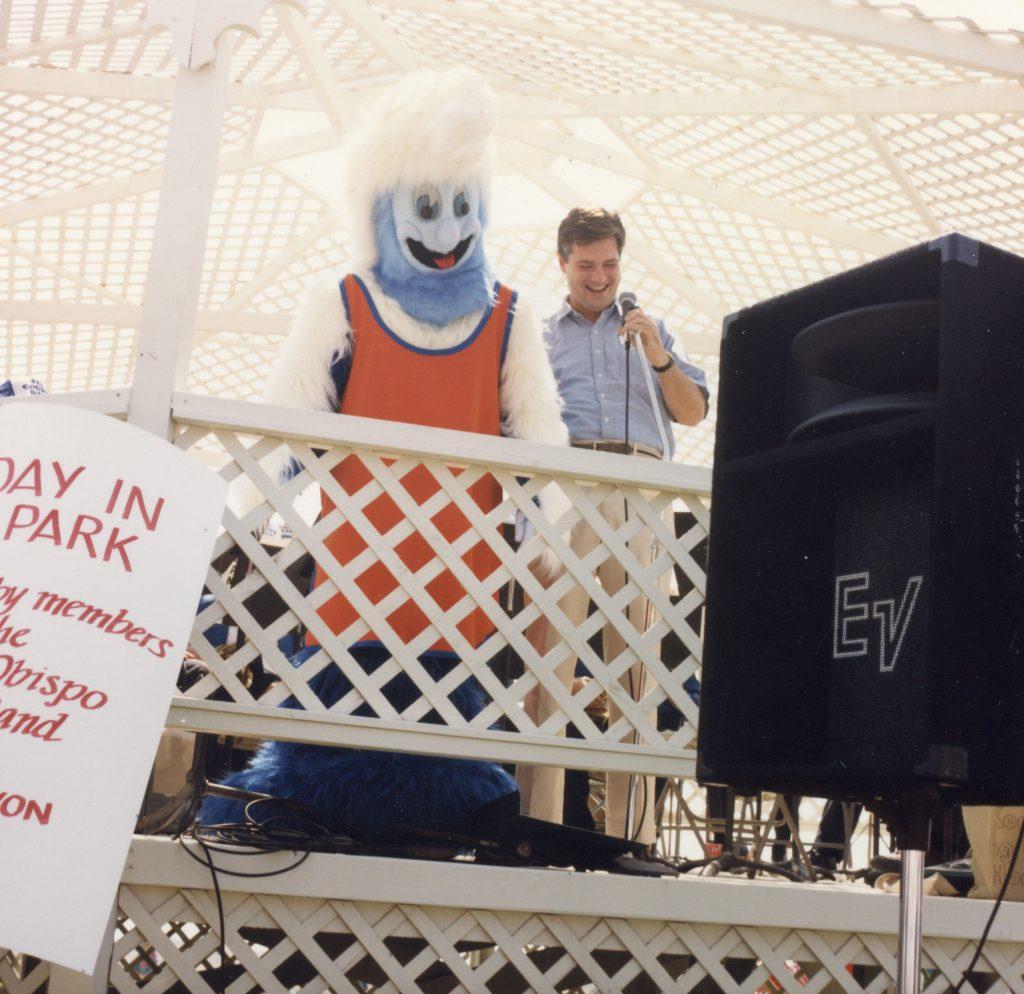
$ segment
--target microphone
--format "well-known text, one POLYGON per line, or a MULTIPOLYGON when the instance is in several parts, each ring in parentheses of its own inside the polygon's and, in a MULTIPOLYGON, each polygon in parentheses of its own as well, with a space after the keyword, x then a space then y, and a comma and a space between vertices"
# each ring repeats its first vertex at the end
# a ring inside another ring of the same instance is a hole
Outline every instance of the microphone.
MULTIPOLYGON (((623 319, 634 309, 638 306, 636 294, 630 291, 624 291, 618 295, 618 302, 623 319)), ((627 351, 631 348, 631 337, 627 334, 623 334, 624 342, 624 346, 627 351)))

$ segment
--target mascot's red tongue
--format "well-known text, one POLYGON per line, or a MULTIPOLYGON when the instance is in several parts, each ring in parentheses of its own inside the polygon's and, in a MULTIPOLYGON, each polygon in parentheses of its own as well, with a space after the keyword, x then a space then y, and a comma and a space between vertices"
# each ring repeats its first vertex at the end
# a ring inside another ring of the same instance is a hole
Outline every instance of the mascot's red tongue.
POLYGON ((455 258, 454 253, 450 253, 444 256, 435 256, 434 263, 439 269, 447 269, 452 267, 455 263, 455 258))

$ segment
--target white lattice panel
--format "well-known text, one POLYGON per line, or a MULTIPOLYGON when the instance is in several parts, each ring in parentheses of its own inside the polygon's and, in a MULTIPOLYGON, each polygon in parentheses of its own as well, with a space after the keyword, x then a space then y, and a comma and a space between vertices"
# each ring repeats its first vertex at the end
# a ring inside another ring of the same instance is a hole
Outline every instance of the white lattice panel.
MULTIPOLYGON (((712 406, 710 413, 701 424, 693 428, 675 427, 676 450, 675 460, 690 465, 711 467, 713 461, 714 439, 717 417, 716 407, 712 406)), ((715 355, 694 354, 690 357, 706 374, 708 386, 712 396, 716 396, 719 378, 719 356, 715 355)))
MULTIPOLYGON (((768 990, 881 994, 892 989, 896 972, 896 899, 854 885, 829 887, 688 877, 659 881, 527 869, 506 870, 451 864, 319 855, 290 873, 257 881, 252 892, 236 890, 237 879, 221 873, 228 990, 293 991, 502 992, 596 990, 684 994, 695 989, 740 994, 768 990), (615 915, 597 915, 597 908, 615 908, 615 915)), ((119 992, 217 989, 221 962, 219 913, 208 870, 189 859, 175 842, 139 839, 135 842, 119 897, 109 984, 119 992)), ((930 898, 925 900, 922 990, 936 994, 954 985, 969 962, 991 902, 930 898)), ((1024 987, 1024 908, 1007 904, 964 991, 1020 994, 1024 987)), ((45 988, 49 965, 0 952, 0 989, 6 994, 32 994, 45 988)), ((254 864, 218 854, 218 866, 252 871, 254 864)), ((262 871, 288 866, 292 856, 261 857, 262 871)))
MULTIPOLYGON (((344 272, 345 221, 328 213, 334 191, 309 182, 307 155, 330 149, 370 90, 417 64, 469 63, 486 73, 502 99, 503 114, 540 144, 504 146, 497 174, 532 183, 547 205, 536 220, 491 232, 490 257, 502 279, 550 295, 560 290, 550 240, 564 208, 597 199, 622 210, 630 232, 626 270, 647 307, 703 347, 690 352, 717 383, 713 339, 724 313, 953 227, 1016 252, 1024 251, 1021 188, 1020 25, 990 24, 988 4, 962 10, 976 19, 935 14, 930 0, 755 4, 745 0, 596 0, 583 9, 519 0, 311 0, 312 45, 297 52, 279 10, 268 8, 259 38, 244 37, 235 54, 190 383, 212 397, 254 398, 309 274, 324 267, 344 272), (282 141, 264 124, 295 109, 309 127, 282 141), (334 113, 321 115, 320 92, 340 91, 334 113), (589 142, 564 154, 560 140, 589 142), (578 158, 592 173, 572 173, 578 158)), ((0 5, 0 105, 4 134, 0 244, 6 277, 0 284, 0 378, 39 376, 51 390, 119 387, 130 381, 176 67, 167 32, 146 33, 142 0, 14 0, 0 5)), ((596 898, 623 916, 602 921, 583 900, 538 908, 458 907, 400 889, 383 899, 341 887, 304 905, 285 890, 230 900, 232 951, 248 973, 236 986, 284 989, 275 971, 307 955, 316 969, 296 989, 472 990, 596 984, 598 988, 753 991, 771 973, 794 994, 799 986, 782 961, 800 961, 812 991, 880 994, 891 985, 893 937, 873 923, 847 921, 852 897, 775 930, 788 899, 753 891, 710 918, 660 908, 658 924, 625 885, 596 898), (333 955, 310 944, 310 914, 349 944, 333 955)), ((660 769, 688 754, 694 722, 666 740, 643 715, 666 698, 688 709, 678 681, 699 662, 698 645, 676 671, 660 672, 646 700, 609 733, 589 724, 584 707, 596 687, 566 697, 548 726, 533 728, 520 703, 544 679, 545 665, 522 644, 528 610, 503 620, 487 652, 509 643, 525 652, 526 670, 507 687, 491 679, 483 647, 440 683, 427 680, 402 645, 384 671, 413 673, 422 697, 402 713, 360 721, 353 713, 365 700, 387 715, 377 674, 328 712, 309 695, 309 672, 282 668, 273 640, 299 619, 315 618, 316 596, 281 582, 289 551, 265 560, 243 587, 226 587, 196 628, 229 614, 249 630, 250 644, 223 661, 197 633, 195 644, 212 672, 172 713, 188 726, 292 734, 309 739, 607 768, 660 769), (242 599, 268 583, 288 594, 288 611, 265 631, 245 622, 242 599), (471 673, 486 686, 488 709, 476 724, 459 720, 445 696, 471 673), (256 650, 290 682, 254 699, 238 678, 256 650), (583 725, 584 741, 571 756, 552 733, 570 721, 583 725), (285 721, 276 705, 290 691, 305 707, 285 721), (417 723, 431 706, 443 717, 440 728, 417 723), (615 741, 631 729, 642 731, 639 747, 615 741), (500 717, 518 731, 492 731, 484 723, 500 717), (229 704, 208 699, 226 687, 229 704)), ((474 516, 475 532, 492 535, 499 516, 543 484, 574 496, 574 515, 587 516, 602 489, 628 494, 638 515, 685 504, 699 521, 647 571, 634 571, 633 586, 651 589, 674 562, 691 568, 705 525, 701 486, 604 476, 571 454, 557 464, 426 447, 413 454, 399 444, 400 467, 423 458, 457 495, 482 465, 506 484, 506 504, 490 519, 474 516)), ((179 966, 185 990, 208 990, 194 968, 216 956, 208 882, 149 875, 124 891, 135 915, 119 938, 117 989, 170 990, 179 966)), ((292 485, 262 488, 293 521, 296 501, 342 453, 360 452, 372 463, 381 489, 397 487, 389 443, 321 434, 327 455, 313 459, 304 425, 289 436, 306 469, 292 485)), ((244 425, 187 428, 179 441, 231 475, 251 472, 282 436, 283 422, 240 437, 244 425)), ((925 941, 928 994, 945 991, 969 956, 972 912, 925 941)), ((976 988, 1023 993, 1020 950, 998 926, 976 988)), ((41 990, 48 967, 3 954, 0 987, 7 994, 41 990)), ((684 462, 710 465, 714 418, 678 438, 684 462)), ((528 584, 524 561, 504 551, 484 594, 513 574, 528 584)), ((693 643, 699 632, 665 605, 662 625, 693 643)), ((329 523, 300 526, 294 552, 321 541, 329 523)), ((632 633, 631 651, 655 664, 652 646, 632 633)), ((374 538, 373 555, 388 558, 397 537, 374 538)), ((606 533, 602 554, 622 555, 621 536, 606 533)), ((614 686, 615 674, 594 657, 598 681, 614 686)), ((411 508, 412 528, 428 528, 429 517, 411 508)), ((443 631, 465 605, 433 621, 443 631)), ((536 601, 550 615, 558 589, 536 601)), ((681 793, 700 811, 700 797, 685 783, 681 793)), ((622 625, 621 603, 602 606, 622 625)), ((345 649, 332 644, 334 661, 346 665, 345 649)), ((562 583, 587 583, 580 569, 562 583)), ((537 546, 561 541, 544 530, 537 546)))
MULTIPOLYGON (((239 522, 229 513, 214 556, 225 554, 235 543, 253 559, 254 571, 233 588, 211 570, 207 584, 216 601, 197 617, 191 645, 210 672, 186 693, 188 702, 207 702, 225 693, 237 705, 258 706, 264 721, 290 736, 307 737, 293 711, 275 708, 292 695, 304 713, 334 720, 333 735, 346 736, 345 717, 374 718, 392 732, 430 716, 454 737, 428 735, 412 748, 450 752, 460 734, 491 745, 506 761, 544 745, 561 747, 564 726, 574 723, 586 743, 609 755, 596 763, 676 772, 691 754, 697 710, 682 684, 699 666, 704 573, 694 556, 707 534, 706 477, 682 467, 405 426, 291 412, 285 423, 326 427, 335 437, 244 437, 224 426, 232 423, 257 428, 261 409, 188 398, 178 401, 179 447, 197 449, 231 481, 245 476, 266 501, 239 522), (276 644, 301 622, 325 648, 296 670, 289 664, 276 644), (352 682, 353 690, 327 710, 307 684, 332 661, 352 682), (260 547, 249 531, 275 509, 295 537, 273 557, 260 547), (288 609, 264 630, 254 622, 245 603, 269 583, 283 598, 288 609), (412 643, 403 642, 385 619, 410 600, 422 609, 431 623, 412 643), (347 651, 372 629, 386 646, 391 660, 368 676, 347 651), (337 563, 324 541, 347 520, 369 546, 348 564, 337 563), (339 590, 358 608, 360 619, 335 636, 317 612, 339 590), (379 562, 400 579, 400 585, 377 605, 367 599, 356 580, 379 562), (430 598, 426 585, 446 568, 453 571, 469 593, 445 612, 430 598), (577 583, 586 589, 598 610, 577 630, 564 617, 557 603, 577 583), (524 631, 542 610, 564 639, 543 660, 531 646, 524 631), (417 659, 441 637, 461 658, 443 678, 431 679, 417 659), (579 656, 595 679, 571 696, 552 673, 566 655, 579 656), (372 481, 349 496, 331 475, 331 469, 352 454, 370 471, 372 481), (203 634, 226 619, 239 625, 249 641, 224 659, 203 634), (580 520, 589 521, 602 538, 600 546, 581 563, 562 537, 580 520), (513 551, 498 530, 519 508, 541 533, 522 549, 513 551), (288 580, 284 572, 308 552, 330 578, 313 592, 288 580), (383 492, 394 498, 404 520, 381 535, 367 516, 367 505, 383 492), (440 483, 442 488, 421 507, 405 490, 403 475, 422 464, 440 483), (569 568, 545 591, 527 564, 549 546, 569 568), (395 548, 414 533, 426 538, 435 556, 412 573, 402 565, 395 548), (467 487, 490 472, 506 495, 498 507, 484 513, 467 494, 467 487), (649 673, 652 688, 638 704, 629 700, 617 681, 640 658, 649 673), (561 490, 573 507, 553 529, 532 502, 536 494, 561 490), (483 711, 467 721, 450 700, 468 679, 479 683, 486 699, 483 711), (399 713, 381 689, 400 672, 417 686, 420 697, 399 713), (259 461, 274 462, 282 445, 303 469, 282 487, 273 483, 259 461), (625 543, 644 526, 656 535, 659 550, 651 566, 643 569, 625 543), (607 664, 587 643, 606 624, 615 628, 627 647, 607 664), (539 686, 552 695, 559 707, 538 727, 522 708, 525 698, 539 686), (476 648, 455 626, 480 607, 496 631, 476 648), (482 539, 497 556, 497 568, 478 580, 461 558, 482 539), (625 715, 605 732, 587 710, 602 693, 614 695, 625 715), (621 563, 628 581, 613 598, 593 578, 598 564, 607 559, 621 563), (448 542, 433 521, 451 503, 471 521, 470 529, 448 542), (243 673, 256 657, 280 680, 256 698, 245 685, 243 673), (595 508, 612 493, 628 502, 630 519, 616 532, 595 508), (315 501, 318 488, 329 493, 337 508, 314 524, 297 508, 304 494, 315 501), (513 577, 533 601, 511 616, 495 598, 513 577), (651 718, 666 700, 687 717, 679 731, 660 732, 651 718), (639 631, 625 609, 642 593, 656 610, 651 627, 639 631), (684 657, 671 671, 661 662, 661 641, 672 633, 684 646, 684 657), (498 676, 500 659, 510 646, 525 668, 507 687, 498 676), (677 538, 667 521, 674 506, 691 512, 691 523, 677 538), (669 595, 676 570, 691 588, 675 604, 669 595)), ((588 763, 577 742, 572 766, 588 763)))
POLYGON ((36 959, 0 949, 0 991, 4 994, 38 994, 45 991, 50 972, 50 964, 36 959))
MULTIPOLYGON (((580 30, 558 18, 553 30, 545 31, 544 18, 538 19, 536 10, 526 16, 508 11, 497 12, 490 4, 465 4, 466 37, 471 40, 473 60, 481 65, 493 64, 505 79, 538 94, 562 93, 587 94, 614 92, 625 78, 655 75, 665 89, 683 89, 700 82, 701 73, 686 66, 674 66, 648 53, 649 43, 629 49, 611 50, 606 44, 593 43, 591 29, 580 30), (566 41, 572 36, 576 55, 566 59, 566 41), (530 38, 530 45, 523 45, 523 38, 530 38)), ((451 27, 450 12, 438 3, 426 11, 419 6, 388 2, 381 5, 386 22, 411 49, 453 64, 462 61, 448 43, 451 27)))
POLYGON ((85 3, 56 1, 49 3, 10 5, 9 21, 4 24, 3 34, 6 45, 15 53, 11 61, 32 65, 44 60, 49 65, 80 70, 99 69, 130 71, 139 67, 147 42, 143 34, 141 21, 145 6, 142 1, 121 3, 116 0, 89 0, 85 3))
POLYGON ((221 306, 259 276, 319 219, 323 206, 322 201, 311 196, 273 167, 261 167, 222 177, 217 189, 210 221, 204 288, 201 293, 200 307, 213 309, 221 306))
MULTIPOLYGON (((853 885, 829 887, 688 877, 655 881, 613 876, 316 854, 295 871, 254 881, 252 891, 236 889, 237 879, 221 872, 226 958, 223 976, 229 990, 292 991, 502 992, 596 990, 667 994, 700 990, 747 994, 771 988, 793 994, 839 990, 849 994, 880 994, 892 988, 896 972, 896 898, 853 885)), ((219 912, 208 869, 192 861, 174 841, 138 840, 134 844, 120 895, 109 983, 119 992, 216 989, 221 975, 219 912)), ((969 961, 991 902, 925 899, 922 958, 924 991, 935 994, 955 984, 969 961)), ((1022 994, 1024 987, 1024 907, 1007 904, 964 991, 1022 994)), ((34 991, 46 974, 45 964, 25 978, 0 956, 0 979, 6 994, 34 991)), ((260 870, 274 871, 294 861, 290 853, 259 858, 260 870)), ((221 869, 253 870, 255 863, 217 854, 221 869)))
POLYGON ((13 94, 4 95, 0 107, 5 124, 5 201, 12 203, 39 197, 70 186, 69 161, 75 162, 74 186, 89 186, 135 172, 158 167, 163 159, 169 107, 139 101, 128 103, 118 99, 97 100, 80 97, 13 94))
POLYGON ((45 261, 34 267, 35 278, 30 299, 67 301, 66 297, 45 293, 43 281, 54 272, 72 274, 78 279, 76 296, 85 298, 89 292, 101 298, 100 303, 116 306, 120 302, 140 303, 152 238, 158 195, 156 188, 130 198, 105 201, 70 211, 59 218, 41 217, 22 222, 13 229, 13 238, 22 249, 45 261))
POLYGON ((198 391, 212 393, 227 389, 232 395, 246 400, 259 401, 267 371, 271 366, 278 351, 273 343, 238 341, 228 343, 218 337, 197 344, 194 350, 190 373, 190 386, 198 391))
POLYGON ((698 198, 666 192, 649 191, 630 207, 633 222, 655 249, 678 261, 679 266, 716 292, 730 312, 867 261, 867 254, 836 244, 823 237, 779 225, 741 211, 731 211, 701 202, 698 198))
MULTIPOLYGON (((251 307, 255 310, 270 313, 279 313, 290 317, 298 311, 306 283, 313 274, 326 269, 342 274, 344 270, 348 249, 346 232, 335 230, 328 234, 322 235, 298 258, 284 262, 267 284, 256 289, 251 298, 251 307)), ((249 292, 247 286, 241 292, 249 292)))
POLYGON ((315 26, 317 36, 336 74, 342 78, 385 77, 394 72, 395 64, 379 46, 362 34, 345 14, 343 6, 332 2, 319 2, 315 0, 309 4, 309 19, 315 26))
POLYGON ((0 322, 0 351, 5 357, 4 374, 15 379, 37 378, 51 391, 89 390, 122 387, 129 383, 134 356, 135 328, 65 324, 57 325, 36 324, 30 327, 22 322, 0 322), (75 363, 73 357, 76 347, 88 351, 90 362, 75 363))
POLYGON ((911 241, 927 238, 928 228, 864 131, 872 125, 850 116, 763 115, 756 118, 722 115, 696 120, 683 117, 629 121, 625 126, 641 147, 661 161, 694 170, 699 175, 741 185, 752 193, 790 203, 800 208, 887 233, 897 232, 911 241))
MULTIPOLYGON (((296 51, 281 11, 268 7, 259 37, 243 36, 235 56, 222 140, 222 172, 208 244, 202 306, 211 313, 196 343, 190 385, 215 396, 257 397, 268 355, 284 330, 247 320, 252 313, 293 315, 307 275, 326 266, 343 274, 347 232, 328 206, 336 190, 306 185, 307 155, 330 148, 343 133, 370 90, 417 64, 470 63, 487 72, 513 122, 528 120, 527 135, 553 136, 537 156, 501 158, 498 174, 528 179, 548 205, 543 221, 492 232, 491 257, 502 280, 547 294, 559 286, 549 241, 559 216, 572 202, 602 200, 621 208, 631 233, 649 242, 645 253, 627 253, 627 273, 648 306, 683 334, 708 343, 690 352, 713 356, 721 317, 736 308, 953 227, 1019 252, 1024 248, 1024 226, 1019 208, 1021 101, 1004 83, 1015 78, 1020 32, 966 6, 961 18, 908 3, 803 1, 793 11, 758 7, 742 0, 597 0, 583 12, 517 0, 506 3, 428 0, 312 0, 307 15, 312 34, 304 51, 296 51), (557 136, 590 140, 589 167, 602 169, 603 149, 627 157, 633 187, 579 181, 563 171, 557 136), (268 120, 300 109, 309 129, 282 143, 268 120), (325 116, 311 72, 338 98, 325 116), (977 105, 976 113, 946 113, 946 99, 977 105), (738 195, 720 196, 700 183, 724 184, 738 195), (930 99, 931 113, 900 111, 930 99), (963 39, 962 65, 949 38, 963 39)), ((103 0, 16 0, 0 7, 0 106, 5 128, 5 203, 0 206, 0 247, 8 263, 8 321, 83 330, 56 365, 88 367, 50 380, 51 390, 124 382, 91 347, 89 327, 136 325, 145 275, 175 72, 169 32, 143 30, 144 3, 103 0), (71 313, 71 302, 94 305, 96 312, 71 313), (53 300, 48 313, 24 306, 53 300)), ((686 459, 706 464, 711 435, 705 428, 683 440, 686 459)))
POLYGON ((1024 127, 1018 115, 994 114, 949 117, 912 115, 886 116, 879 119, 878 128, 896 158, 908 173, 912 173, 923 197, 944 229, 954 229, 985 238, 1018 253, 1024 252, 1024 219, 1017 194, 1024 182, 1024 127))

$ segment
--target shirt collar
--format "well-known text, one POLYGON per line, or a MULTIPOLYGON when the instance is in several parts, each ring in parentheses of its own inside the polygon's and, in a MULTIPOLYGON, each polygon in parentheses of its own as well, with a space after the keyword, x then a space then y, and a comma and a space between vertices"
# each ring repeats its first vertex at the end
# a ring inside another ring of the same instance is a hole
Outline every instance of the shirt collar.
POLYGON ((592 327, 596 327, 606 315, 611 315, 617 318, 620 317, 617 301, 613 301, 611 305, 603 311, 593 323, 590 322, 572 308, 567 295, 563 300, 560 307, 554 316, 557 321, 561 321, 567 318, 571 317, 592 327))
POLYGON ((560 321, 567 317, 574 312, 569 303, 568 296, 564 297, 561 305, 554 315, 555 321, 560 321))

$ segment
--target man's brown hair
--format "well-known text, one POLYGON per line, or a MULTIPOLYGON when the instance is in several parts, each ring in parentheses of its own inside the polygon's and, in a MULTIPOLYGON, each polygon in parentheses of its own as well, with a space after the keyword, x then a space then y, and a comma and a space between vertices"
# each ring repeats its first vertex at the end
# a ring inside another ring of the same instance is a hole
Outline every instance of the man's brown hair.
POLYGON ((575 245, 587 245, 610 237, 615 239, 620 254, 625 242, 625 230, 618 214, 602 208, 573 208, 560 224, 557 235, 557 250, 560 258, 566 262, 575 245))

